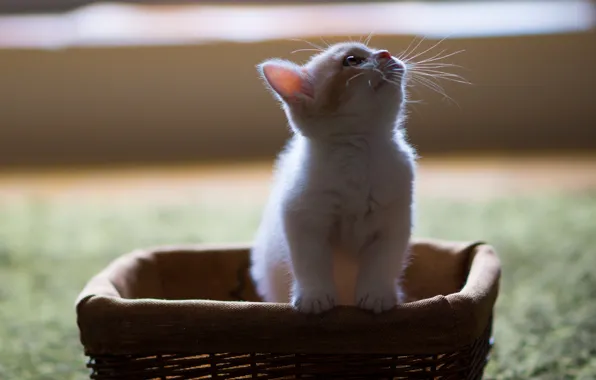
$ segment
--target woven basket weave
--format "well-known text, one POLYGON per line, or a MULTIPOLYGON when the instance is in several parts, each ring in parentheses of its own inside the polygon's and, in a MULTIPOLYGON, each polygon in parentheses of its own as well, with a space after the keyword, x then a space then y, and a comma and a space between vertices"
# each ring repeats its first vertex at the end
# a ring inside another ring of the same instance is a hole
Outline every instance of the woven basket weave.
POLYGON ((136 251, 118 258, 88 283, 77 300, 78 325, 92 379, 297 379, 481 379, 491 345, 492 310, 497 297, 501 263, 490 245, 479 243, 468 244, 429 240, 418 240, 413 243, 413 259, 405 274, 404 285, 409 300, 394 310, 376 315, 351 307, 338 307, 320 316, 302 315, 288 305, 259 302, 248 274, 249 246, 180 246, 136 251))

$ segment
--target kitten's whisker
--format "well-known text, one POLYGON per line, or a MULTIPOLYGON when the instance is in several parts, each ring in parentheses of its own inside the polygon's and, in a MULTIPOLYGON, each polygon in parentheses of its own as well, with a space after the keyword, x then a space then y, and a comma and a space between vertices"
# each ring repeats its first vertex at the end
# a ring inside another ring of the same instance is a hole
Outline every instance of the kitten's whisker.
POLYGON ((377 73, 381 74, 381 76, 385 77, 385 73, 381 70, 375 67, 371 68, 374 70, 372 71, 379 72, 377 73))
POLYGON ((368 36, 364 41, 364 45, 368 46, 371 41, 373 37, 374 32, 372 31, 371 31, 368 36))
POLYGON ((473 84, 472 83, 464 79, 460 79, 447 76, 440 75, 434 74, 417 73, 418 75, 422 75, 427 77, 434 78, 451 81, 454 82, 469 85, 473 84))
POLYGON ((419 68, 417 67, 423 68, 427 68, 434 69, 446 67, 455 67, 464 69, 466 68, 460 65, 448 63, 434 62, 435 63, 430 62, 432 63, 424 63, 420 64, 416 63, 410 63, 411 68, 419 68))
POLYGON ((468 81, 463 81, 450 78, 442 78, 442 79, 453 82, 467 85, 471 85, 474 84, 468 81))
MULTIPOLYGON (((444 49, 442 50, 438 53, 433 56, 428 58, 429 59, 438 58, 436 57, 442 56, 440 55, 446 52, 446 49, 444 49)), ((418 64, 418 62, 412 62, 412 64, 418 64)), ((425 62, 428 60, 426 59, 423 60, 423 61, 420 62, 425 62)), ((411 59, 410 61, 412 61, 411 59)))
POLYGON ((389 63, 385 64, 384 69, 392 69, 396 67, 401 69, 401 65, 395 62, 391 62, 393 63, 389 63))
POLYGON ((419 76, 412 76, 412 80, 419 83, 424 85, 429 88, 443 95, 445 92, 444 88, 435 82, 427 78, 419 76))
POLYGON ((384 72, 379 69, 375 67, 374 66, 373 71, 377 72, 381 75, 382 79, 383 80, 394 85, 399 86, 399 84, 397 81, 393 81, 389 78, 387 76, 384 72))
POLYGON ((449 54, 445 54, 445 49, 434 55, 419 62, 414 62, 415 59, 430 51, 449 37, 445 37, 427 49, 411 57, 407 58, 405 63, 412 82, 417 83, 434 91, 441 95, 445 98, 457 104, 452 98, 448 96, 445 90, 436 80, 447 80, 453 82, 465 84, 472 84, 461 76, 457 74, 446 72, 440 69, 448 67, 462 67, 454 64, 439 62, 444 59, 463 52, 465 50, 460 50, 449 54))
POLYGON ((470 85, 473 84, 470 82, 465 80, 461 80, 456 78, 449 77, 438 75, 427 74, 421 73, 416 73, 416 75, 420 75, 431 78, 436 79, 434 78, 439 79, 446 80, 459 83, 470 85))
POLYGON ((418 57, 428 52, 440 44, 448 38, 450 37, 448 36, 440 40, 429 48, 422 52, 415 55, 416 56, 410 57, 409 56, 408 60, 413 60, 418 57))
POLYGON ((399 77, 393 76, 389 77, 385 76, 386 77, 381 78, 385 81, 398 87, 402 86, 401 85, 401 82, 399 77))
POLYGON ((441 85, 430 79, 422 77, 417 78, 422 82, 427 83, 430 87, 428 88, 432 88, 439 93, 444 96, 447 96, 445 89, 441 85))
POLYGON ((414 37, 410 42, 407 48, 400 53, 399 52, 399 56, 397 56, 397 59, 401 59, 410 48, 412 44, 413 44, 416 39, 416 37, 414 37))
POLYGON ((425 39, 425 37, 422 37, 418 43, 411 51, 406 54, 406 53, 403 54, 399 57, 397 58, 403 61, 407 61, 411 60, 407 57, 415 52, 416 50, 421 44, 425 39))
POLYGON ((320 39, 326 46, 328 49, 330 46, 330 44, 324 39, 325 38, 319 37, 320 39))
POLYGON ((410 62, 407 64, 414 66, 422 66, 420 67, 429 66, 439 65, 444 66, 450 66, 461 67, 463 66, 452 63, 437 61, 433 61, 433 62, 425 60, 424 62, 410 62))
POLYGON ((418 42, 417 44, 412 47, 412 49, 408 48, 398 59, 405 61, 406 61, 408 56, 412 54, 421 44, 425 39, 426 37, 423 36, 418 42))
POLYGON ((320 52, 321 50, 313 48, 305 48, 303 49, 298 49, 291 52, 290 54, 294 54, 298 52, 302 52, 311 51, 320 52))
POLYGON ((412 77, 412 81, 416 83, 420 84, 434 91, 441 92, 441 88, 435 83, 425 78, 417 77, 412 77))
POLYGON ((424 75, 440 77, 447 77, 457 79, 469 83, 465 78, 459 75, 451 73, 449 73, 437 70, 421 70, 415 69, 410 71, 424 75))
POLYGON ((460 50, 437 58, 431 58, 423 60, 424 61, 417 62, 417 64, 421 64, 429 62, 432 62, 447 58, 463 52, 466 50, 464 49, 460 50))
POLYGON ((459 105, 454 99, 447 95, 443 87, 438 84, 430 79, 418 76, 416 77, 412 77, 412 80, 436 92, 440 95, 444 97, 446 99, 452 102, 459 107, 459 105))
POLYGON ((298 39, 291 39, 291 41, 302 42, 303 42, 314 48, 318 49, 321 52, 323 52, 325 49, 322 47, 316 44, 306 40, 298 39))
POLYGON ((384 65, 384 67, 392 67, 398 65, 399 67, 399 63, 392 59, 391 60, 387 60, 384 65))
POLYGON ((445 80, 458 83, 470 85, 472 84, 471 82, 464 80, 462 80, 446 76, 434 74, 430 74, 417 72, 413 74, 420 75, 431 78, 436 78, 445 80))
POLYGON ((348 79, 346 82, 346 87, 348 86, 350 81, 354 79, 359 77, 360 76, 366 74, 363 72, 356 74, 348 79))

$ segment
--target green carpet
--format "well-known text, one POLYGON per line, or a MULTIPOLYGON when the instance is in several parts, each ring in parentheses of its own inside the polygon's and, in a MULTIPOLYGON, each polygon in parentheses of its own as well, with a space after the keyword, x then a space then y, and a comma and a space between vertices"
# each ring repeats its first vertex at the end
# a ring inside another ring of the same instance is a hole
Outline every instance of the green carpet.
MULTIPOLYGON (((46 379, 52 380, 83 379, 88 375, 78 339, 73 302, 86 280, 118 255, 136 247, 177 242, 218 241, 249 241, 259 218, 259 207, 238 207, 232 210, 217 206, 148 204, 143 205, 91 204, 76 201, 47 203, 42 200, 25 200, 21 202, 0 203, 0 379, 13 380, 46 379)), ((494 245, 501 255, 504 267, 501 292, 496 313, 496 346, 487 373, 489 379, 596 379, 596 194, 575 194, 567 196, 549 196, 468 203, 443 200, 428 200, 420 202, 416 235, 458 240, 485 240, 494 245)))

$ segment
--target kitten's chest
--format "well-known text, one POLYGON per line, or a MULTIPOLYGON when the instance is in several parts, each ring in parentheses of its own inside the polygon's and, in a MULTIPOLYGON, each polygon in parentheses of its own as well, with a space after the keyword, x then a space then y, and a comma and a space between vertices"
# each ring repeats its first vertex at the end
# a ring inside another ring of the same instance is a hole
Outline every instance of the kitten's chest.
POLYGON ((376 179, 374 174, 371 170, 371 164, 364 159, 362 160, 352 160, 352 162, 346 162, 343 170, 337 172, 337 180, 335 184, 338 197, 337 211, 341 215, 349 217, 358 217, 369 213, 370 205, 373 195, 382 183, 376 179))
POLYGON ((351 219, 358 219, 391 202, 410 186, 411 180, 408 158, 400 156, 399 152, 391 147, 382 147, 385 149, 346 149, 337 151, 335 155, 329 155, 323 163, 322 169, 319 173, 319 182, 324 183, 324 188, 335 196, 334 206, 337 213, 343 217, 351 219))

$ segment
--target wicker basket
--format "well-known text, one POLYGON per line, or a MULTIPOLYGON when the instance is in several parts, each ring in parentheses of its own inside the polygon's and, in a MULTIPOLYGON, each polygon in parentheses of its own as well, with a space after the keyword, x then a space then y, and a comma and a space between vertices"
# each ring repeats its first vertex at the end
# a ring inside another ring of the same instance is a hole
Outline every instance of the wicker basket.
POLYGON ((194 246, 170 247, 132 252, 117 259, 89 282, 76 301, 81 342, 88 357, 92 379, 244 379, 248 378, 279 379, 312 378, 323 379, 481 379, 491 345, 492 310, 497 297, 500 268, 498 257, 490 246, 480 243, 467 244, 428 240, 418 240, 413 243, 413 260, 405 275, 404 286, 411 299, 391 311, 377 315, 350 307, 340 307, 319 316, 299 314, 286 304, 259 303, 248 274, 249 255, 247 246, 194 246))

